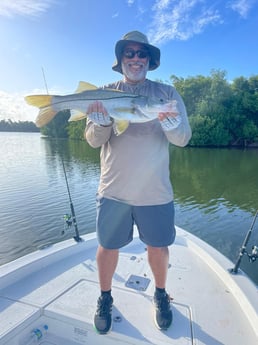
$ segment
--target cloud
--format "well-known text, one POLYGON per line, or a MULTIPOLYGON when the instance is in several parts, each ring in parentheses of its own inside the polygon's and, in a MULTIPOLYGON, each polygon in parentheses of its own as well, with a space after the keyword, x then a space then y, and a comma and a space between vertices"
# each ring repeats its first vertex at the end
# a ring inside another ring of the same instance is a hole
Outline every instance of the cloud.
POLYGON ((54 1, 52 0, 11 0, 13 1, 7 0, 1 0, 0 5, 0 16, 7 17, 13 17, 17 15, 28 16, 37 16, 46 11, 51 5, 54 1))
POLYGON ((230 7, 230 8, 238 13, 239 13, 240 16, 244 18, 247 18, 249 12, 253 6, 255 4, 256 0, 237 0, 235 1, 231 1, 228 3, 228 7, 230 7))
POLYGON ((119 16, 119 12, 117 12, 113 14, 112 17, 113 18, 117 18, 119 16))
POLYGON ((202 0, 156 0, 152 10, 154 13, 153 21, 148 33, 151 42, 155 44, 157 43, 161 44, 171 40, 186 40, 197 34, 201 33, 208 25, 215 24, 223 22, 220 13, 215 9, 211 7, 205 6, 206 2, 202 0))
POLYGON ((250 10, 257 1, 258 0, 231 0, 230 2, 218 1, 213 2, 206 0, 154 0, 154 3, 151 9, 153 15, 153 19, 147 34, 153 44, 161 44, 171 40, 187 40, 194 36, 203 32, 209 25, 221 25, 224 21, 223 16, 226 7, 238 12, 240 16, 246 18, 250 10))
POLYGON ((135 0, 127 0, 127 3, 129 7, 134 4, 135 0))
MULTIPOLYGON (((25 91, 14 93, 10 93, 0 90, 0 120, 7 120, 9 119, 13 121, 32 121, 34 122, 38 114, 39 110, 38 108, 27 104, 24 97, 28 95, 37 95, 46 94, 46 88, 36 88, 29 91, 25 91)), ((69 92, 61 87, 54 86, 48 90, 50 94, 55 95, 59 95, 66 94, 69 92)))
MULTIPOLYGON (((38 109, 30 106, 25 102, 24 97, 27 93, 13 93, 11 94, 0 90, 0 120, 7 120, 9 119, 13 121, 35 121, 38 111, 38 109)), ((32 93, 37 94, 43 93, 42 90, 36 90, 32 93)))

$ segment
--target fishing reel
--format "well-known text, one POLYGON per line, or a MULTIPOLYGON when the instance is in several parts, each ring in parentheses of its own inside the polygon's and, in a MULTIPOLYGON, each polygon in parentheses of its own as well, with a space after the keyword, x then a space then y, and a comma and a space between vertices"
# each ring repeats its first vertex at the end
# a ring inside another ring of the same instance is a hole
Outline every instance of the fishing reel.
POLYGON ((68 230, 69 229, 72 227, 73 223, 72 216, 69 214, 65 214, 63 217, 64 223, 64 227, 61 233, 61 235, 64 235, 68 230))
POLYGON ((248 243, 254 227, 256 220, 258 216, 258 210, 257 210, 253 220, 250 228, 247 233, 241 248, 239 254, 237 261, 234 267, 230 271, 231 273, 236 274, 238 273, 238 270, 240 266, 243 255, 247 255, 249 259, 249 263, 254 263, 258 257, 258 246, 254 245, 252 248, 251 254, 248 253, 246 249, 248 243))
POLYGON ((252 250, 251 254, 246 253, 248 256, 250 264, 251 263, 255 262, 256 260, 257 258, 258 260, 258 246, 254 245, 253 247, 252 245, 252 250))

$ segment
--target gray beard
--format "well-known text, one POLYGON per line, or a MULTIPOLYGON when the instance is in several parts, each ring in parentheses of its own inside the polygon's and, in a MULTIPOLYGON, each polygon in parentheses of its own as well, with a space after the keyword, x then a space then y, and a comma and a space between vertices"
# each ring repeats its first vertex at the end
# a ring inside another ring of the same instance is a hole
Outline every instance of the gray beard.
POLYGON ((132 81, 137 82, 142 80, 145 79, 147 73, 149 68, 149 60, 146 64, 139 62, 137 62, 135 63, 143 67, 138 73, 132 73, 130 70, 129 65, 133 63, 131 62, 127 62, 126 64, 122 62, 121 64, 123 75, 128 79, 132 81))

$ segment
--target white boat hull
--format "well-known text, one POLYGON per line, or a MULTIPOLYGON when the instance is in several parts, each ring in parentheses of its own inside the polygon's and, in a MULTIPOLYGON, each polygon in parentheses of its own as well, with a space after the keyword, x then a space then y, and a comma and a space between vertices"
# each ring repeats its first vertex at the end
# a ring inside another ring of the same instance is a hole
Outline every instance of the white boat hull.
POLYGON ((121 250, 118 267, 114 276, 112 292, 114 300, 112 331, 106 335, 98 335, 93 328, 92 322, 99 293, 98 276, 95 257, 97 242, 94 233, 83 236, 84 241, 79 243, 69 240, 31 254, 0 267, 0 345, 28 345, 31 332, 37 328, 42 329, 47 325, 48 331, 38 340, 37 344, 66 345, 92 344, 97 345, 129 344, 186 345, 195 344, 202 345, 258 345, 258 298, 257 287, 241 272, 237 275, 233 275, 228 271, 234 266, 231 262, 204 242, 181 229, 177 228, 177 236, 174 245, 170 247, 170 264, 167 289, 172 298, 173 323, 168 331, 160 331, 154 326, 152 299, 155 287, 150 269, 147 263, 146 249, 137 236, 132 243, 121 250))

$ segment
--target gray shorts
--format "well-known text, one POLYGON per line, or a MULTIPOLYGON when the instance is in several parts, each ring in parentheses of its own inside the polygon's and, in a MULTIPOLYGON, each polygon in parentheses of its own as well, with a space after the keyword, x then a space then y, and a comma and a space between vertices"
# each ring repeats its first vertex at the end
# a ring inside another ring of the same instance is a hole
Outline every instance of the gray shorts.
POLYGON ((133 240, 133 225, 136 224, 139 232, 140 239, 147 245, 154 247, 165 247, 170 245, 174 242, 176 233, 174 225, 174 205, 173 201, 167 204, 148 206, 132 206, 125 203, 114 200, 101 197, 102 198, 97 198, 97 207, 96 230, 99 243, 101 246, 107 249, 119 249, 126 245, 133 240))

